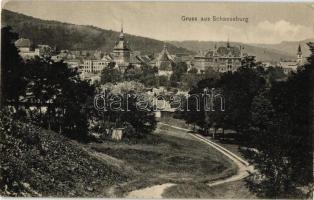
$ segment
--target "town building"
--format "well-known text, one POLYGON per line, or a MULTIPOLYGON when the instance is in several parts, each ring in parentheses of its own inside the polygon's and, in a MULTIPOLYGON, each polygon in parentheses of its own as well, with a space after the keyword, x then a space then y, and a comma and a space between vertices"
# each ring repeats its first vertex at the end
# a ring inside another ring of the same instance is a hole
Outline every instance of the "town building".
POLYGON ((22 52, 30 52, 31 50, 31 45, 32 45, 30 40, 29 39, 21 38, 15 41, 15 45, 21 53, 22 52))
POLYGON ((282 68, 284 73, 286 74, 290 74, 289 73, 297 71, 298 66, 296 61, 281 61, 283 62, 279 62, 279 67, 281 67, 282 68))
POLYGON ((304 64, 304 63, 301 47, 299 43, 297 54, 297 60, 296 61, 298 66, 300 66, 304 64))
POLYGON ((204 52, 200 52, 199 54, 195 56, 192 62, 193 62, 193 67, 197 69, 199 73, 203 73, 209 68, 211 68, 216 71, 221 72, 225 72, 229 71, 233 72, 237 70, 241 65, 241 60, 247 56, 247 54, 243 53, 243 49, 240 45, 240 47, 232 46, 230 45, 229 40, 226 45, 227 46, 221 46, 217 48, 216 44, 214 48, 204 52))
POLYGON ((304 64, 304 61, 302 51, 300 44, 299 45, 297 50, 296 59, 295 61, 283 61, 279 62, 279 68, 280 66, 283 70, 285 74, 288 74, 292 72, 296 72, 298 68, 304 64))
POLYGON ((106 68, 111 61, 109 58, 104 56, 103 59, 99 60, 87 59, 83 60, 83 65, 82 63, 81 69, 80 71, 84 73, 92 73, 96 74, 97 73, 101 73, 104 68, 106 68))
POLYGON ((21 38, 16 41, 15 42, 15 46, 18 48, 20 56, 24 59, 31 59, 37 56, 42 57, 50 57, 52 56, 54 51, 49 45, 41 44, 37 45, 37 47, 33 49, 33 45, 30 39, 21 38))
POLYGON ((72 59, 70 60, 65 60, 64 62, 68 64, 68 67, 73 68, 77 68, 78 70, 81 65, 81 61, 78 59, 72 59))
POLYGON ((21 38, 16 41, 15 40, 15 45, 18 49, 19 51, 19 55, 24 59, 30 59, 40 55, 39 49, 31 50, 32 45, 31 41, 29 39, 21 38))
POLYGON ((51 57, 54 53, 54 49, 48 45, 43 44, 39 44, 35 50, 35 52, 37 48, 39 51, 39 56, 42 57, 51 57))
POLYGON ((158 68, 158 75, 161 76, 166 76, 170 77, 173 72, 172 69, 172 67, 174 63, 174 59, 170 54, 168 51, 167 46, 165 43, 163 49, 156 58, 150 61, 150 64, 153 66, 158 68))
POLYGON ((122 25, 121 27, 121 30, 118 41, 117 40, 112 53, 112 54, 114 62, 121 67, 125 67, 129 66, 130 62, 130 59, 131 51, 128 45, 128 43, 125 39, 122 25))

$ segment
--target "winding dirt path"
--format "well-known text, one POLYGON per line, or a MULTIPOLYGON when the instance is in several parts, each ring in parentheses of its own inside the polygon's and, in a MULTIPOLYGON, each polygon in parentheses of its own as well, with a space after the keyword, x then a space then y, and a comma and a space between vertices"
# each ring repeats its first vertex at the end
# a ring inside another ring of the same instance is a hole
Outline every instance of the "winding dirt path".
MULTIPOLYGON (((193 137, 209 145, 226 156, 230 159, 238 166, 238 170, 236 174, 230 177, 218 180, 216 180, 207 184, 209 187, 214 186, 243 179, 244 178, 254 171, 254 170, 253 166, 250 166, 249 163, 241 158, 220 145, 217 144, 202 136, 198 134, 195 134, 189 133, 191 130, 159 122, 159 124, 171 127, 177 129, 185 131, 193 137)), ((137 190, 131 191, 127 196, 127 198, 162 198, 162 193, 163 195, 164 190, 177 184, 169 183, 164 183, 166 184, 157 185, 137 190)))

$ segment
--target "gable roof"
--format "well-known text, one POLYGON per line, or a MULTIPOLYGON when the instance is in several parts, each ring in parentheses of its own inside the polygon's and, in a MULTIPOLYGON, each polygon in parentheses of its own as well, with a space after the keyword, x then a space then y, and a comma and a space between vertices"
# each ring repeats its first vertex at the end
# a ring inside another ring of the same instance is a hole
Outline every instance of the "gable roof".
POLYGON ((298 65, 297 66, 297 62, 289 61, 283 61, 278 64, 283 68, 297 69, 298 65))
POLYGON ((29 39, 21 38, 16 41, 15 42, 15 46, 19 48, 24 47, 31 47, 31 41, 29 39))
POLYGON ((165 61, 173 62, 173 59, 169 53, 167 49, 167 47, 165 44, 163 49, 157 58, 158 61, 161 62, 167 62, 165 61))
POLYGON ((240 49, 236 47, 219 47, 217 50, 217 52, 219 56, 228 57, 228 56, 235 57, 240 57, 241 55, 240 49))

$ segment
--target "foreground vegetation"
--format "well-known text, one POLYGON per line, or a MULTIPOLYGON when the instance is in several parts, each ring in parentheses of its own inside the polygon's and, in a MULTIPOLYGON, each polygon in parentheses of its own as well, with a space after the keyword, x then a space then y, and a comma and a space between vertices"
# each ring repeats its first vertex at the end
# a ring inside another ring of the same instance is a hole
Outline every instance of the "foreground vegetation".
POLYGON ((133 190, 158 184, 171 182, 181 184, 188 184, 205 183, 209 181, 230 176, 236 173, 236 166, 220 153, 183 132, 160 126, 155 133, 140 139, 134 138, 119 142, 109 141, 101 143, 90 143, 86 144, 78 143, 52 131, 45 130, 32 125, 15 121, 13 117, 2 112, 0 121, 2 129, 1 136, 1 196, 39 196, 72 197, 76 196, 91 197, 121 197, 133 190))
POLYGON ((1 152, 0 167, 1 172, 0 185, 0 196, 31 196, 36 197, 40 196, 61 197, 102 197, 108 195, 103 189, 118 183, 124 182, 128 180, 129 175, 92 155, 70 140, 59 134, 52 131, 46 130, 33 125, 16 121, 8 112, 0 114, 1 141, 0 148, 1 152))
POLYGON ((133 174, 127 183, 117 184, 114 188, 114 194, 119 197, 126 195, 128 192, 158 184, 167 183, 187 184, 198 183, 206 183, 210 181, 230 176, 236 173, 237 168, 235 164, 223 155, 205 144, 195 139, 183 131, 179 131, 175 129, 159 125, 158 129, 152 134, 141 140, 129 140, 119 143, 109 141, 102 143, 91 143, 87 147, 103 155, 107 159, 115 158, 115 163, 128 166, 129 173, 133 174))
MULTIPOLYGON (((308 43, 312 54, 303 66, 299 66, 297 72, 293 72, 285 79, 280 78, 278 71, 271 68, 266 70, 253 60, 243 60, 242 66, 235 72, 224 73, 219 76, 202 80, 190 92, 192 96, 188 101, 192 109, 176 113, 176 117, 182 118, 189 124, 197 125, 205 135, 211 134, 214 139, 218 129, 222 129, 222 138, 226 130, 231 130, 235 133, 236 143, 247 148, 243 151, 245 158, 253 164, 258 171, 248 181, 249 188, 260 197, 267 198, 277 198, 296 197, 298 188, 311 188, 313 181, 313 115, 312 111, 314 91, 314 43, 308 43), (203 105, 204 101, 202 97, 204 91, 214 88, 217 96, 214 100, 210 109, 205 111, 203 107, 197 111, 197 102, 194 96, 199 96, 203 105), (223 95, 224 109, 221 109, 221 99, 218 95, 223 95)), ((312 194, 308 189, 308 195, 312 194)))
POLYGON ((200 198, 205 199, 203 198, 210 199, 253 199, 257 198, 247 187, 247 186, 244 180, 239 180, 241 181, 230 182, 232 183, 226 183, 222 185, 210 187, 204 183, 193 183, 176 185, 166 189, 162 196, 165 198, 200 198))
POLYGON ((20 56, 13 42, 19 37, 8 27, 3 27, 1 37, 1 48, 6 50, 1 52, 1 74, 0 129, 1 145, 0 186, 1 194, 8 196, 107 196, 101 188, 127 179, 124 172, 118 173, 114 166, 108 167, 111 163, 105 161, 105 165, 95 159, 77 148, 66 141, 65 136, 85 144, 93 138, 89 135, 93 130, 105 135, 114 128, 124 128, 130 137, 140 138, 154 130, 156 125, 154 114, 150 111, 137 112, 134 100, 130 105, 131 112, 119 112, 97 113, 93 106, 93 98, 96 91, 101 89, 80 78, 76 69, 72 69, 62 62, 55 62, 48 57, 31 59, 24 61, 20 56))

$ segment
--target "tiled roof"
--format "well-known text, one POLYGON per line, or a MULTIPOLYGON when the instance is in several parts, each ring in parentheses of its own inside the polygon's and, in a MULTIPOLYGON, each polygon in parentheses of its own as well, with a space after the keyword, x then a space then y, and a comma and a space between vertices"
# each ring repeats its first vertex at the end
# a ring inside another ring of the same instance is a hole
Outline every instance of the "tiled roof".
POLYGON ((123 29, 122 29, 120 34, 119 39, 116 43, 114 47, 114 50, 129 50, 128 43, 129 42, 125 41, 124 36, 123 29))
POLYGON ((128 43, 123 40, 119 40, 116 44, 114 48, 114 50, 129 50, 129 49, 127 44, 128 43))
POLYGON ((205 52, 199 52, 197 56, 195 57, 211 57, 215 56, 222 57, 239 57, 241 56, 241 52, 240 48, 236 47, 232 47, 232 46, 227 47, 221 46, 223 47, 219 47, 216 49, 211 49, 205 52))
POLYGON ((237 47, 219 47, 217 50, 218 55, 223 56, 229 56, 236 57, 240 57, 241 53, 239 48, 237 47))
POLYGON ((30 47, 31 45, 31 41, 28 39, 21 38, 19 39, 15 42, 15 46, 18 47, 30 47))
POLYGON ((162 51, 157 58, 158 61, 161 62, 170 61, 168 62, 173 62, 173 60, 167 49, 166 45, 165 45, 162 51))
POLYGON ((135 55, 131 55, 130 58, 130 63, 137 64, 141 63, 138 57, 138 56, 135 55))
POLYGON ((139 58, 142 62, 147 63, 149 63, 152 59, 147 56, 139 56, 139 58))
POLYGON ((106 54, 106 56, 105 54, 101 60, 108 61, 109 62, 113 61, 113 59, 111 55, 110 54, 106 54))
POLYGON ((296 62, 290 61, 282 61, 284 62, 280 62, 279 65, 283 68, 297 69, 298 66, 296 62))

